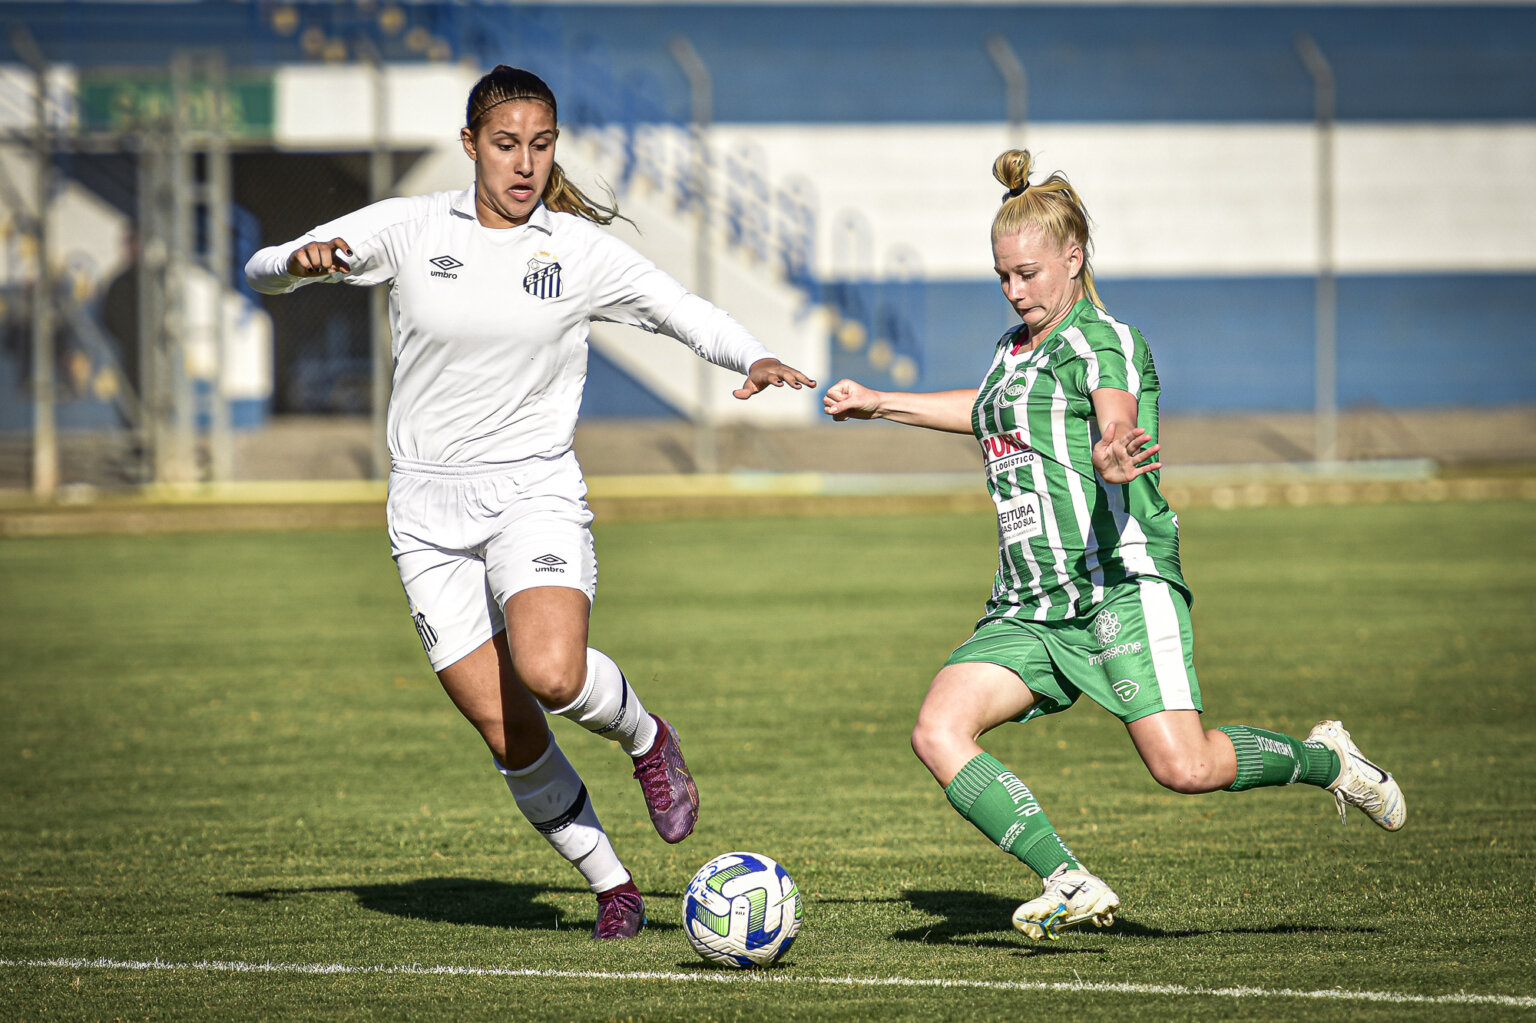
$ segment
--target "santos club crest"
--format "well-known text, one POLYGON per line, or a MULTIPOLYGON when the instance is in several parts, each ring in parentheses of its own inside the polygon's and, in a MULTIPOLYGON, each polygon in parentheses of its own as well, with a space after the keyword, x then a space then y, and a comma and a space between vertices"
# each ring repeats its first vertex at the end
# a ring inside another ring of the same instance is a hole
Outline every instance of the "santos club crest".
POLYGON ((550 253, 540 251, 527 263, 527 272, 522 282, 525 291, 536 298, 544 299, 561 297, 561 265, 550 253))

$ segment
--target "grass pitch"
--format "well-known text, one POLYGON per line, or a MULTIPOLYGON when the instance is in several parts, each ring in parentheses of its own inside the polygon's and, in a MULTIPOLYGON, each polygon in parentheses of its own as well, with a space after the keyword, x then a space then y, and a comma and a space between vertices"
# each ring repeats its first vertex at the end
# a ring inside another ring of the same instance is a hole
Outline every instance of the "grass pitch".
POLYGON ((703 520, 599 526, 602 579, 592 636, 623 665, 650 706, 676 722, 702 793, 699 830, 677 848, 656 839, 622 753, 560 720, 553 726, 647 898, 651 927, 635 942, 591 943, 594 904, 577 877, 522 820, 478 740, 437 688, 412 631, 381 532, 10 539, 0 543, 0 1010, 4 1018, 702 1019, 1065 1016, 1081 1019, 1529 1019, 1536 1014, 1536 627, 1536 534, 1529 502, 1191 512, 1183 517, 1186 570, 1196 593, 1197 660, 1210 723, 1243 722, 1303 734, 1318 717, 1337 716, 1403 783, 1411 816, 1403 833, 1386 835, 1355 812, 1342 828, 1325 793, 1301 788, 1177 797, 1152 783, 1117 722, 1090 704, 1027 726, 1003 726, 983 741, 1033 788, 1068 842, 1123 898, 1116 926, 1034 945, 1008 927, 1011 909, 1039 884, 955 815, 907 747, 907 732, 928 680, 980 612, 994 566, 993 525, 985 516, 703 520), (783 861, 806 895, 806 925, 784 965, 749 975, 707 966, 692 954, 677 924, 682 887, 712 855, 743 847, 783 861))

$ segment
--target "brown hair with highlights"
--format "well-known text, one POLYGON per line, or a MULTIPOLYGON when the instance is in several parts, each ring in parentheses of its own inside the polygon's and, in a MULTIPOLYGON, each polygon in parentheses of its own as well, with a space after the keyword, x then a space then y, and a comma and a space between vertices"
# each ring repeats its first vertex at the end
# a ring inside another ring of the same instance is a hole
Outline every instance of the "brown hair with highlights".
MULTIPOLYGON (((532 72, 503 64, 498 65, 479 80, 469 94, 466 112, 466 125, 472 137, 476 135, 491 109, 508 101, 529 100, 544 103, 559 122, 555 94, 544 81, 532 72)), ((545 206, 552 211, 570 213, 605 226, 620 216, 616 204, 606 206, 593 200, 567 178, 559 164, 555 162, 541 198, 545 206)))

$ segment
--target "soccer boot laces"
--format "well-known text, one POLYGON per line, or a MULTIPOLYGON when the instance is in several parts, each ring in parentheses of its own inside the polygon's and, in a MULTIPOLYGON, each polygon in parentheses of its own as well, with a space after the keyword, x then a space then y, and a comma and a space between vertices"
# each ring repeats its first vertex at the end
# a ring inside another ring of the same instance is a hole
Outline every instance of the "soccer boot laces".
POLYGON ((1043 881, 1043 891, 1041 895, 1020 905, 1013 914, 1012 921, 1015 928, 1034 940, 1058 940, 1061 930, 1090 920, 1099 928, 1112 924, 1120 903, 1115 893, 1099 878, 1083 869, 1070 869, 1064 864, 1043 881))
POLYGON ((624 883, 597 895, 598 915, 592 935, 593 939, 604 940, 632 938, 638 936, 646 922, 643 898, 631 878, 624 883))
POLYGON ((1340 721, 1326 720, 1318 723, 1307 736, 1307 741, 1324 744, 1337 755, 1340 763, 1339 777, 1326 788, 1333 793, 1342 823, 1346 820, 1348 806, 1355 806, 1382 828, 1393 832, 1402 828, 1406 819, 1406 806, 1401 788, 1390 773, 1364 757, 1340 721))
POLYGON ((651 750, 635 759, 634 777, 640 782, 652 822, 660 836, 668 843, 679 843, 691 833, 697 820, 699 803, 696 786, 681 752, 676 731, 665 719, 653 714, 659 734, 651 750))

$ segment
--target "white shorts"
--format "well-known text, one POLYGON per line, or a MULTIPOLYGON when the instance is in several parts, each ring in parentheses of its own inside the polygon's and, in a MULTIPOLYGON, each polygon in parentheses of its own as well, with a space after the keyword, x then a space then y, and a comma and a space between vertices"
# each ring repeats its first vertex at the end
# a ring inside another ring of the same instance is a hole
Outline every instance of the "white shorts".
POLYGON ((396 461, 389 478, 387 516, 391 547, 418 634, 435 672, 462 658, 505 628, 504 607, 509 596, 528 588, 559 585, 581 590, 591 600, 595 595, 597 570, 584 478, 573 451, 556 458, 532 460, 507 466, 456 466, 396 461))

